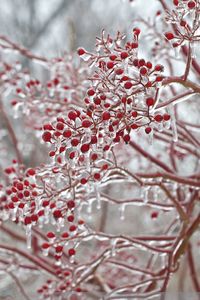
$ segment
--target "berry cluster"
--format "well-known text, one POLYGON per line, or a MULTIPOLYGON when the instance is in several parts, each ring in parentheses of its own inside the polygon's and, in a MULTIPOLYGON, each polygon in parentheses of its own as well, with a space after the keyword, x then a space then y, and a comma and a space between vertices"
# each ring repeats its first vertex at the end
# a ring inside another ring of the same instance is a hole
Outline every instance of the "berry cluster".
POLYGON ((69 55, 65 55, 64 57, 52 59, 48 62, 50 73, 49 75, 51 79, 47 83, 43 84, 39 79, 33 79, 28 73, 17 85, 14 91, 16 95, 14 99, 11 102, 17 117, 22 111, 26 116, 26 124, 30 127, 36 130, 42 130, 41 124, 55 119, 58 115, 62 116, 71 105, 79 105, 79 99, 83 97, 87 84, 87 77, 89 72, 87 69, 80 66, 76 67, 74 58, 69 55))
POLYGON ((154 126, 154 121, 160 122, 168 120, 170 116, 160 117, 154 115, 154 108, 158 99, 158 91, 164 78, 162 74, 164 67, 159 64, 153 66, 152 62, 138 58, 138 40, 140 33, 140 29, 136 28, 133 31, 133 40, 122 44, 123 37, 119 32, 114 40, 109 35, 106 37, 103 31, 101 39, 97 39, 96 50, 95 54, 87 52, 82 48, 78 49, 78 54, 84 59, 84 55, 88 55, 88 64, 95 64, 95 71, 91 79, 91 88, 88 89, 87 94, 84 100, 87 107, 87 114, 90 119, 88 125, 89 128, 99 129, 106 138, 107 144, 105 145, 106 149, 110 148, 113 143, 117 143, 123 140, 127 143, 130 139, 130 133, 132 129, 134 130, 141 127, 145 127, 145 132, 149 133, 156 124, 154 126))
POLYGON ((193 43, 196 44, 199 40, 199 36, 198 31, 200 24, 199 18, 198 17, 200 9, 200 2, 195 0, 191 0, 187 1, 183 0, 174 0, 173 3, 175 7, 174 11, 167 12, 166 17, 166 21, 171 24, 173 24, 174 33, 171 31, 165 33, 165 36, 167 40, 171 42, 173 47, 175 48, 185 44, 185 43, 189 43, 193 48, 193 43))

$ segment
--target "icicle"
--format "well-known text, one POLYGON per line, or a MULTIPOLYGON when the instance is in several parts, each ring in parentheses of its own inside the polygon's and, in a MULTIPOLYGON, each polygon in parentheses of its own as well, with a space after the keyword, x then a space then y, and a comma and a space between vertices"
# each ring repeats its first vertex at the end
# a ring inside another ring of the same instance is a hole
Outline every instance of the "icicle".
POLYGON ((163 130, 163 123, 161 122, 157 124, 157 128, 159 132, 162 132, 163 130))
POLYGON ((92 217, 92 201, 89 201, 87 208, 88 218, 91 219, 92 217))
POLYGON ((73 255, 71 256, 70 256, 69 260, 72 265, 75 261, 75 256, 73 255))
POLYGON ((159 194, 159 187, 158 186, 154 186, 153 189, 153 197, 155 202, 157 202, 159 197, 158 198, 159 194))
POLYGON ((180 57, 180 53, 181 47, 179 46, 175 47, 174 48, 175 56, 178 60, 180 57))
POLYGON ((47 206, 45 209, 44 220, 44 224, 48 224, 49 222, 49 210, 47 206))
POLYGON ((42 248, 42 253, 44 256, 48 256, 49 252, 49 247, 47 248, 42 248))
POLYGON ((148 135, 148 141, 150 145, 154 145, 153 144, 154 130, 153 127, 151 131, 148 135))
POLYGON ((172 107, 170 111, 171 111, 170 116, 171 114, 171 125, 173 136, 173 141, 176 142, 178 141, 178 136, 176 122, 174 111, 174 107, 172 107))
POLYGON ((148 196, 150 188, 149 186, 145 186, 143 189, 142 193, 142 197, 144 201, 144 203, 147 203, 149 199, 148 200, 148 196))
POLYGON ((116 249, 117 239, 113 239, 111 242, 112 247, 111 250, 111 255, 114 256, 116 255, 116 249))
POLYGON ((26 224, 26 232, 27 246, 28 249, 31 249, 32 233, 31 227, 32 229, 32 224, 28 224, 27 226, 26 224))
POLYGON ((16 221, 16 217, 18 208, 16 206, 15 208, 11 210, 11 219, 12 221, 16 221))
POLYGON ((13 118, 15 119, 19 118, 19 117, 21 113, 20 111, 22 103, 21 105, 21 103, 17 103, 13 108, 13 113, 14 111, 13 118))
POLYGON ((120 219, 122 222, 125 218, 125 210, 126 206, 127 205, 124 204, 120 205, 119 209, 120 211, 120 219))
POLYGON ((44 223, 43 225, 44 221, 44 219, 45 218, 41 217, 38 219, 39 227, 40 229, 43 228, 43 227, 44 223))
POLYGON ((85 53, 81 55, 81 58, 85 61, 87 62, 91 57, 91 55, 86 53, 85 53))
POLYGON ((56 221, 57 230, 56 228, 57 232, 60 232, 62 226, 63 228, 64 224, 64 218, 58 218, 57 223, 56 221))
POLYGON ((197 42, 193 42, 195 41, 191 42, 190 46, 191 48, 191 57, 195 59, 196 57, 197 59, 197 42))
POLYGON ((87 152, 89 153, 86 153, 84 157, 85 157, 85 162, 87 172, 88 171, 90 171, 90 151, 87 152))
POLYGON ((96 197, 97 205, 97 209, 100 209, 101 207, 101 200, 99 190, 99 184, 97 183, 95 183, 94 186, 96 197))

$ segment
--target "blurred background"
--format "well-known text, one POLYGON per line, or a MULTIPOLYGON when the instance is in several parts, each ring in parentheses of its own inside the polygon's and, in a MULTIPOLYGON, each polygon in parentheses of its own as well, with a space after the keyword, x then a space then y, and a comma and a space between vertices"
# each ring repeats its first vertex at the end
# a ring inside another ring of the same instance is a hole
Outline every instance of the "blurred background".
POLYGON ((125 33, 132 29, 133 21, 136 18, 138 11, 142 11, 143 17, 148 16, 153 16, 154 12, 160 8, 159 1, 155 0, 145 7, 145 3, 150 1, 143 1, 133 0, 130 5, 129 0, 39 0, 0 0, 1 9, 0 12, 0 28, 1 35, 7 35, 9 38, 42 55, 56 56, 61 54, 63 50, 72 51, 78 47, 82 46, 89 50, 93 49, 96 36, 99 36, 103 28, 110 33, 114 33, 118 30, 125 33))

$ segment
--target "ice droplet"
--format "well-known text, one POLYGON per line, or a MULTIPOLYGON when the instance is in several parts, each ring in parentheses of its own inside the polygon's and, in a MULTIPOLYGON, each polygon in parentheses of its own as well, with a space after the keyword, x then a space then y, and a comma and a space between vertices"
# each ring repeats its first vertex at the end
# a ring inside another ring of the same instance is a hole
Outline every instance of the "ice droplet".
POLYGON ((150 145, 153 145, 153 140, 154 132, 153 127, 151 131, 148 135, 148 141, 150 145))
POLYGON ((31 249, 32 233, 32 229, 31 231, 32 226, 33 225, 29 224, 27 225, 26 226, 26 232, 27 246, 28 249, 31 249))
POLYGON ((157 126, 158 131, 161 132, 163 131, 163 123, 158 123, 157 126))
POLYGON ((81 54, 81 58, 85 61, 87 62, 91 57, 91 55, 86 53, 82 55, 81 54))
POLYGON ((117 239, 113 239, 111 242, 111 247, 112 245, 111 251, 111 255, 114 256, 116 255, 116 249, 117 239))
POLYGON ((122 220, 122 222, 125 218, 125 211, 126 205, 124 204, 122 204, 119 209, 120 211, 120 220, 122 220))
POLYGON ((178 135, 177 131, 176 120, 174 111, 174 107, 172 107, 170 108, 171 122, 171 126, 173 137, 173 141, 176 142, 178 141, 178 135))
POLYGON ((92 217, 92 201, 89 201, 87 208, 88 218, 91 219, 92 217))
POLYGON ((190 46, 191 48, 191 56, 192 58, 196 58, 197 56, 197 42, 191 42, 190 46))
POLYGON ((144 201, 144 203, 147 203, 149 199, 148 199, 150 187, 149 186, 145 186, 144 188, 143 186, 142 197, 144 201))
POLYGON ((42 247, 42 253, 44 256, 48 256, 49 250, 49 248, 43 249, 42 247))
POLYGON ((94 186, 96 197, 97 205, 97 209, 100 209, 101 207, 101 200, 100 196, 99 187, 98 183, 95 183, 94 186))
POLYGON ((16 217, 18 208, 16 206, 15 208, 11 210, 11 219, 12 221, 16 221, 16 217))

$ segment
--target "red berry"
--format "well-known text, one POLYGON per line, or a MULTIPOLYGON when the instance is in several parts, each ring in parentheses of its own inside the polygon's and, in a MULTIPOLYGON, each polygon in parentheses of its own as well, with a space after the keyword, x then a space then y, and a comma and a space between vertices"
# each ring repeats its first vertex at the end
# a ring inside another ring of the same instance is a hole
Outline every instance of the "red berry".
POLYGON ((44 200, 42 203, 43 208, 44 207, 47 207, 49 204, 49 200, 44 200))
POLYGON ((170 115, 168 114, 164 114, 163 117, 164 121, 166 121, 170 120, 170 115))
POLYGON ((88 151, 90 147, 90 145, 88 144, 83 144, 80 149, 82 153, 84 153, 88 152, 88 151))
POLYGON ((92 137, 91 135, 91 139, 90 144, 96 144, 97 142, 97 136, 93 135, 92 137))
POLYGON ((21 191, 22 191, 24 187, 22 183, 17 183, 16 188, 21 191))
POLYGON ((80 141, 77 139, 75 138, 71 140, 71 145, 75 147, 79 144, 80 141))
POLYGON ((151 218, 154 219, 158 217, 158 213, 159 212, 155 211, 151 213, 151 218))
POLYGON ((75 202, 73 200, 69 200, 67 203, 67 207, 70 209, 74 208, 75 206, 75 202))
POLYGON ((14 106, 18 103, 18 101, 14 99, 14 100, 11 101, 11 105, 14 106))
POLYGON ((54 218, 57 219, 62 217, 62 213, 61 210, 56 209, 53 213, 54 218))
POLYGON ((73 151, 74 152, 70 152, 69 157, 71 159, 73 159, 75 156, 75 152, 73 151))
POLYGON ((126 144, 127 143, 130 141, 130 135, 128 133, 126 136, 125 134, 123 138, 126 144))
POLYGON ((108 111, 104 111, 102 115, 102 119, 105 121, 110 119, 110 112, 108 111))
POLYGON ((31 224, 32 222, 32 221, 30 216, 26 216, 24 219, 24 224, 27 225, 31 224))
POLYGON ((63 251, 63 246, 59 245, 55 247, 55 249, 56 253, 59 253, 63 251))
POLYGON ((82 178, 80 181, 80 183, 84 185, 85 184, 87 183, 87 179, 86 178, 82 178))
POLYGON ((56 129, 59 130, 63 130, 64 128, 64 124, 60 122, 58 122, 56 126, 56 129))
POLYGON ((99 180, 101 178, 100 173, 94 173, 94 178, 95 180, 99 180))
POLYGON ((51 239, 54 238, 55 238, 55 234, 52 232, 48 232, 47 234, 47 238, 51 239))
POLYGON ((158 114, 159 115, 154 116, 154 120, 157 122, 161 122, 163 120, 163 116, 158 114))
POLYGON ((110 60, 114 61, 117 57, 116 55, 110 55, 110 58, 109 56, 110 60))
POLYGON ((149 107, 154 105, 154 99, 150 97, 146 99, 146 105, 149 107))
POLYGON ((126 59, 128 57, 128 53, 126 52, 121 52, 120 57, 121 55, 121 59, 126 59))
POLYGON ((152 131, 151 127, 146 127, 145 130, 146 134, 148 134, 152 131))
POLYGON ((32 215, 31 216, 31 221, 33 222, 37 222, 38 220, 38 216, 34 214, 32 215))
POLYGON ((179 0, 173 0, 173 4, 176 6, 178 6, 179 2, 179 0))
POLYGON ((67 219, 69 222, 73 222, 74 220, 74 216, 73 215, 69 215, 67 218, 67 219))
POLYGON ((183 27, 185 27, 187 23, 185 22, 187 21, 181 20, 180 25, 183 27))
POLYGON ((74 111, 69 111, 68 116, 69 119, 74 120, 77 118, 77 113, 74 111))
POLYGON ((193 9, 196 5, 197 4, 193 1, 189 1, 188 4, 187 4, 189 9, 193 9))
POLYGON ((27 190, 24 191, 24 196, 27 197, 29 197, 30 196, 30 192, 27 190))
POLYGON ((111 61, 107 63, 107 67, 108 69, 112 69, 114 67, 114 63, 111 61))
POLYGON ((165 36, 167 39, 167 40, 171 40, 174 39, 174 34, 171 32, 167 32, 166 31, 165 36))
POLYGON ((134 34, 138 36, 140 34, 141 30, 138 28, 134 28, 133 31, 134 34))
POLYGON ((92 153, 91 158, 93 161, 97 159, 98 157, 98 155, 96 153, 92 153))
POLYGON ((131 126, 131 128, 135 130, 136 129, 138 128, 138 125, 135 123, 134 122, 131 126))
POLYGON ((160 82, 165 78, 162 76, 157 76, 155 80, 156 82, 160 82))
POLYGON ((46 130, 53 130, 53 128, 51 124, 44 124, 43 129, 46 130))
POLYGON ((155 67, 155 71, 163 71, 163 68, 165 68, 161 65, 156 65, 155 67))
POLYGON ((82 126, 85 128, 89 128, 92 124, 93 123, 89 120, 86 119, 82 121, 82 126))
POLYGON ((42 249, 47 249, 51 246, 47 243, 43 243, 42 245, 42 249))
POLYGON ((96 105, 100 105, 101 103, 101 99, 97 97, 93 100, 96 105))
POLYGON ((109 145, 105 145, 103 149, 103 151, 107 151, 111 148, 110 147, 109 145))
POLYGON ((152 63, 148 61, 146 64, 146 67, 149 69, 153 68, 152 67, 152 63))
POLYGON ((148 71, 146 67, 142 67, 140 70, 140 74, 143 76, 147 74, 148 71))
POLYGON ((80 56, 85 54, 85 50, 83 48, 79 48, 77 51, 78 55, 80 56))
POLYGON ((96 93, 95 92, 93 89, 89 89, 87 93, 89 97, 90 96, 92 96, 96 93))
POLYGON ((138 48, 138 43, 137 42, 133 42, 132 44, 131 42, 131 48, 134 49, 138 48))
POLYGON ((138 114, 137 111, 133 111, 132 113, 132 117, 135 118, 136 118, 138 114))
POLYGON ((69 227, 69 231, 72 232, 76 230, 78 228, 74 225, 72 225, 69 227))
POLYGON ((70 235, 66 232, 65 231, 62 235, 62 238, 68 238, 69 236, 70 235))
POLYGON ((145 61, 144 59, 140 59, 139 61, 138 59, 138 66, 140 67, 144 66, 146 62, 145 61))
POLYGON ((67 138, 71 137, 72 133, 70 129, 68 129, 64 131, 63 134, 64 137, 67 138))
POLYGON ((130 81, 127 81, 124 85, 125 90, 126 89, 130 89, 133 85, 130 81))
POLYGON ((57 78, 56 77, 53 81, 53 82, 55 86, 59 84, 59 79, 57 78))
POLYGON ((75 249, 71 248, 68 250, 68 255, 71 256, 75 255, 76 252, 75 249))
POLYGON ((46 142, 50 142, 51 140, 51 136, 52 138, 51 132, 47 131, 45 131, 42 136, 43 141, 46 142))
POLYGON ((119 75, 123 74, 124 70, 120 68, 116 69, 115 68, 115 72, 118 76, 119 75))
POLYGON ((133 62, 133 64, 136 68, 138 66, 139 60, 138 59, 134 59, 133 62))
MULTIPOLYGON (((28 168, 27 173, 29 176, 34 176, 36 173, 34 169, 29 169, 28 168)), ((27 185, 27 184, 26 183, 26 185, 27 185)), ((29 185, 29 184, 28 183, 28 185, 29 185)))

